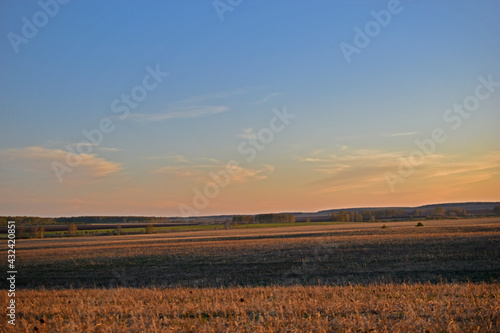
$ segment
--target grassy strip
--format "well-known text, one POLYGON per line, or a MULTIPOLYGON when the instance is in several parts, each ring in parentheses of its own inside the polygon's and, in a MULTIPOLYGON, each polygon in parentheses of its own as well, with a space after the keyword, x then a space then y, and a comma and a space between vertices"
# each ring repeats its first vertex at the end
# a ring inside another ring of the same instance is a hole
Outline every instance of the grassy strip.
MULTIPOLYGON (((250 224, 242 224, 235 226, 231 226, 231 229, 250 229, 265 228, 288 227, 308 226, 315 225, 331 225, 344 224, 348 222, 301 222, 302 223, 272 223, 250 224)), ((225 229, 225 226, 221 224, 213 224, 211 225, 174 226, 162 227, 154 227, 154 233, 176 232, 187 231, 219 230, 225 229)), ((77 230, 75 234, 70 237, 87 236, 99 236, 118 235, 117 228, 109 228, 107 229, 83 230, 77 230)), ((132 234, 140 234, 145 233, 145 227, 137 228, 129 228, 123 227, 119 234, 123 235, 132 234)), ((69 236, 67 231, 44 231, 44 238, 61 237, 67 237, 69 236)), ((0 234, 0 239, 7 239, 7 234, 0 234)), ((358 222, 349 222, 353 224, 358 222)), ((27 237, 31 239, 35 237, 27 237)))

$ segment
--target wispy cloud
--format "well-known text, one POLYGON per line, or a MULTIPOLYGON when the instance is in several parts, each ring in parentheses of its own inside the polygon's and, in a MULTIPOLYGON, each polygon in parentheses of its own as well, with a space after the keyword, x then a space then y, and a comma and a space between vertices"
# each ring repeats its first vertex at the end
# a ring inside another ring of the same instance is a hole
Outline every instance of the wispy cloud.
POLYGON ((401 132, 399 133, 395 133, 385 134, 382 136, 391 137, 395 137, 406 136, 410 136, 418 134, 420 132, 401 132))
POLYGON ((247 92, 243 89, 238 89, 234 90, 213 93, 194 96, 184 99, 172 103, 173 106, 177 105, 196 104, 204 103, 209 101, 224 100, 228 99, 235 96, 241 95, 247 92))
POLYGON ((239 166, 235 168, 236 173, 232 176, 231 181, 235 183, 247 183, 253 181, 260 180, 264 180, 268 178, 269 174, 273 173, 275 169, 273 165, 264 165, 264 168, 256 169, 246 168, 239 166))
POLYGON ((160 155, 152 156, 148 157, 148 159, 157 160, 168 160, 180 163, 185 163, 189 162, 187 158, 185 156, 178 154, 171 154, 169 155, 160 155))
POLYGON ((101 151, 112 152, 123 151, 123 149, 114 148, 110 147, 97 147, 97 150, 101 151))
POLYGON ((208 106, 206 107, 186 107, 181 110, 171 111, 167 111, 163 113, 152 113, 148 114, 140 113, 134 113, 129 115, 129 118, 133 120, 147 122, 153 122, 169 120, 176 119, 188 119, 197 118, 220 113, 227 112, 228 108, 224 106, 208 106))
POLYGON ((490 176, 496 173, 500 173, 500 152, 494 152, 468 160, 461 159, 456 156, 442 156, 439 164, 429 165, 427 173, 420 179, 441 178, 461 178, 462 180, 465 178, 478 179, 484 177, 476 177, 481 174, 484 176, 488 175, 490 176), (474 177, 468 177, 472 175, 474 177))
MULTIPOLYGON (((42 172, 53 172, 52 167, 52 162, 58 162, 66 166, 66 159, 68 152, 60 149, 49 149, 37 146, 18 148, 4 150, 0 152, 0 157, 4 166, 8 168, 14 168, 20 170, 42 172)), ((121 164, 107 160, 94 154, 80 154, 77 156, 81 159, 79 165, 73 169, 74 173, 84 177, 104 177, 119 172, 122 168, 121 164)))
POLYGON ((187 163, 188 161, 184 156, 177 154, 173 154, 175 155, 170 155, 165 158, 172 160, 173 160, 177 162, 183 163, 187 163))
POLYGON ((179 119, 190 119, 209 116, 229 111, 229 107, 226 105, 232 97, 246 93, 244 89, 235 90, 194 96, 180 100, 175 101, 169 104, 163 112, 149 113, 133 113, 128 116, 128 119, 139 122, 155 122, 179 119))
POLYGON ((193 177, 197 177, 197 178, 201 176, 201 174, 200 169, 199 171, 200 166, 193 167, 175 166, 164 166, 153 171, 156 173, 167 175, 171 175, 180 178, 193 177))
POLYGON ((185 156, 178 154, 172 154, 168 155, 160 155, 152 156, 148 157, 148 159, 157 160, 168 160, 180 163, 188 163, 189 161, 185 156))
POLYGON ((413 132, 406 132, 384 133, 366 133, 354 135, 350 135, 342 136, 337 137, 338 140, 352 140, 369 139, 383 137, 394 137, 411 136, 419 134, 419 132, 415 131, 413 132))
POLYGON ((312 156, 317 156, 322 154, 326 151, 323 149, 317 149, 313 151, 309 154, 312 156))
POLYGON ((325 159, 309 157, 305 158, 301 158, 300 160, 303 162, 326 162, 327 160, 325 159))
POLYGON ((313 170, 316 172, 327 174, 337 174, 350 168, 351 166, 352 165, 344 164, 329 164, 324 166, 316 168, 313 170))
POLYGON ((309 183, 312 188, 312 194, 320 194, 364 188, 366 188, 383 181, 383 172, 394 165, 400 155, 398 152, 386 152, 377 150, 357 149, 346 149, 342 147, 337 147, 338 151, 332 154, 325 151, 321 153, 315 153, 313 157, 305 157, 300 160, 304 162, 313 162, 311 171, 322 177, 309 183))
MULTIPOLYGON (((196 183, 204 183, 211 178, 209 176, 210 171, 216 173, 226 170, 226 164, 214 159, 207 159, 211 163, 205 164, 198 164, 178 166, 165 166, 152 171, 155 173, 172 176, 179 180, 190 180, 196 183)), ((270 174, 274 172, 274 166, 265 164, 262 168, 253 169, 255 168, 247 168, 240 166, 233 166, 232 168, 231 183, 246 183, 254 181, 267 179, 270 174)))
MULTIPOLYGON (((359 189, 374 191, 376 189, 382 193, 388 190, 384 176, 386 171, 393 171, 397 172, 400 161, 408 156, 407 152, 401 151, 389 151, 366 149, 350 149, 352 150, 334 154, 323 153, 311 155, 300 159, 301 162, 310 162, 311 171, 323 176, 311 182, 312 194, 318 194, 359 189)), ((459 154, 439 154, 426 155, 424 164, 415 167, 414 174, 405 181, 404 186, 406 190, 423 191, 432 188, 441 183, 448 190, 460 190, 459 184, 467 184, 485 181, 498 176, 500 168, 500 152, 492 152, 483 155, 479 155, 472 159, 465 160, 459 154)))
POLYGON ((83 141, 84 142, 73 143, 66 145, 70 147, 75 147, 75 148, 79 146, 84 147, 95 146, 92 143, 83 141))

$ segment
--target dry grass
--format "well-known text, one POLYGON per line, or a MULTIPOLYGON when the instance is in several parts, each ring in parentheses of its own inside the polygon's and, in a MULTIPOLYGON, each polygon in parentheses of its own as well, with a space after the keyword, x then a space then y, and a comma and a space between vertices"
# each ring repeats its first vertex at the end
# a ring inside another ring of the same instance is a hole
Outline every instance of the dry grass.
MULTIPOLYGON (((16 245, 18 273, 16 298, 18 306, 18 332, 66 332, 244 331, 288 332, 365 331, 500 332, 500 218, 464 221, 427 221, 424 227, 415 228, 415 223, 385 223, 390 227, 382 230, 378 224, 357 224, 284 228, 188 232, 172 234, 29 240, 21 240, 16 245)), ((0 332, 6 330, 3 315, 0 319, 0 332)), ((6 257, 6 250, 1 250, 0 255, 6 257)))
POLYGON ((341 331, 364 332, 372 331, 387 332, 411 331, 424 332, 497 332, 500 327, 500 284, 391 284, 356 286, 308 286, 236 288, 222 289, 196 289, 188 288, 166 289, 155 288, 133 289, 85 289, 52 291, 42 290, 26 290, 18 293, 19 307, 18 332, 32 332, 37 328, 39 332, 160 332, 164 331, 193 332, 219 332, 223 331, 238 332, 334 332, 341 331))

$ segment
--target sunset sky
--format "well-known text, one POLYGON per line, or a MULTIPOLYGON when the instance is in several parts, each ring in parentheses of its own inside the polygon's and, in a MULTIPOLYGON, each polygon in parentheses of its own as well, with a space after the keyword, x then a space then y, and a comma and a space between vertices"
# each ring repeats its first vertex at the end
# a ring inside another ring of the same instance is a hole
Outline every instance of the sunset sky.
POLYGON ((342 207, 409 206, 441 202, 500 201, 500 2, 494 0, 476 1, 275 1, 253 0, 123 2, 119 1, 20 1, 1 1, 0 7, 0 215, 74 216, 81 215, 132 215, 177 216, 246 213, 315 211, 342 207))

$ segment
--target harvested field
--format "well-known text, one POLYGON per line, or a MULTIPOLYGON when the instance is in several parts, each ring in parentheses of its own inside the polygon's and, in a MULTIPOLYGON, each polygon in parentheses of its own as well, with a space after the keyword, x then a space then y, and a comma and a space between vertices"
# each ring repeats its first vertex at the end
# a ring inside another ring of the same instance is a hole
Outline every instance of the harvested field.
POLYGON ((238 332, 333 332, 341 331, 364 332, 375 331, 384 332, 413 331, 422 332, 497 332, 500 325, 500 284, 434 284, 389 284, 358 286, 314 286, 268 287, 217 289, 178 288, 174 289, 152 288, 135 289, 121 288, 109 290, 103 289, 77 289, 53 291, 43 290, 25 290, 18 294, 20 318, 18 322, 20 332, 46 332, 219 332, 223 331, 238 332))
POLYGON ((177 287, 209 287, 337 284, 387 282, 497 282, 500 274, 500 222, 497 218, 488 220, 436 221, 434 225, 428 222, 421 228, 416 228, 414 223, 404 225, 393 223, 386 230, 368 223, 358 224, 239 230, 207 231, 151 235, 113 236, 58 239, 22 240, 17 243, 18 258, 23 274, 19 276, 19 286, 27 288, 110 287, 142 287, 146 286, 177 287))
POLYGON ((350 331, 495 332, 500 329, 500 219, 481 219, 477 220, 424 221, 424 227, 415 227, 417 222, 386 223, 387 228, 381 228, 382 224, 361 223, 302 226, 283 228, 199 231, 144 235, 86 237, 19 240, 16 244, 17 282, 17 327, 3 331, 44 332, 150 332, 173 331, 321 332, 350 331))

